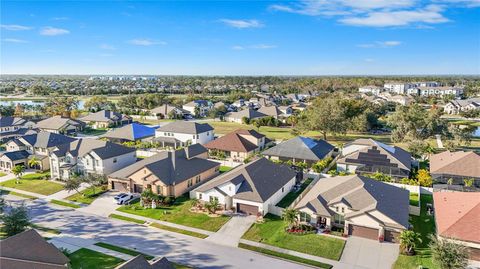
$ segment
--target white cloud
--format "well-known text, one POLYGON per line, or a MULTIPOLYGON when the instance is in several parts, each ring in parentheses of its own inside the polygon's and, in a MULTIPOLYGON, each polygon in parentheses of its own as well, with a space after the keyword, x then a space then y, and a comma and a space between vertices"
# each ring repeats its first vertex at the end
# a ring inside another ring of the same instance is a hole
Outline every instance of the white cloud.
POLYGON ((360 44, 356 46, 358 47, 363 48, 385 48, 398 46, 402 44, 402 42, 400 41, 377 41, 373 43, 360 44))
POLYGON ((4 42, 15 43, 28 43, 28 41, 20 39, 8 38, 4 38, 3 40, 4 42))
POLYGON ((2 24, 1 26, 0 24, 0 28, 3 29, 10 31, 20 31, 33 29, 31 27, 19 25, 8 25, 2 24))
POLYGON ((245 48, 245 47, 237 45, 235 46, 233 46, 232 49, 235 50, 244 50, 245 48))
POLYGON ((117 49, 113 46, 108 44, 103 43, 105 44, 101 44, 99 47, 102 49, 107 50, 113 50, 117 49))
POLYGON ((270 49, 277 48, 277 46, 276 45, 262 44, 257 44, 253 45, 245 46, 237 45, 232 47, 233 50, 237 50, 254 49, 270 49))
POLYGON ((128 41, 129 44, 140 46, 145 46, 162 45, 166 45, 167 43, 163 41, 153 41, 149 39, 133 39, 128 41))
POLYGON ((50 26, 46 26, 48 27, 45 27, 40 30, 40 34, 46 36, 53 36, 69 34, 70 32, 70 31, 65 29, 52 27, 50 26))
POLYGON ((239 20, 225 19, 221 19, 220 21, 227 25, 231 27, 242 29, 247 28, 259 28, 264 26, 262 23, 257 20, 239 20))

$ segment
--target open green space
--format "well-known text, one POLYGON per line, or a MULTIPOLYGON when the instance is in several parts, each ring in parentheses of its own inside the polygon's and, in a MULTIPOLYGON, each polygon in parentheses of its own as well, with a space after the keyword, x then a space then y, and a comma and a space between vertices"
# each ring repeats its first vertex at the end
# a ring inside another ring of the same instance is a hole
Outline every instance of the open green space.
POLYGON ((248 240, 262 243, 282 248, 300 252, 325 258, 335 260, 339 260, 342 254, 345 243, 344 240, 334 238, 315 234, 297 235, 288 234, 285 231, 286 224, 280 217, 268 214, 264 217, 265 221, 264 223, 256 223, 246 232, 242 238, 248 240))
POLYGON ((204 238, 208 237, 208 235, 202 234, 199 233, 186 230, 168 226, 157 223, 152 223, 150 226, 160 229, 182 234, 195 237, 204 239, 204 238))
POLYGON ((85 189, 66 198, 68 200, 84 204, 90 204, 97 198, 102 194, 106 192, 107 190, 106 185, 104 188, 96 186, 97 187, 93 186, 94 187, 89 187, 85 189))
POLYGON ((0 186, 21 190, 44 195, 50 195, 62 190, 64 185, 47 180, 35 179, 20 179, 18 185, 15 178, 7 181, 0 183, 0 186))
POLYGON ((99 242, 94 244, 97 245, 97 246, 108 249, 118 252, 133 256, 142 255, 147 259, 150 260, 154 258, 153 256, 142 253, 134 250, 121 247, 114 245, 109 244, 107 243, 99 242))
POLYGON ((74 269, 112 269, 124 261, 121 259, 111 256, 98 252, 88 249, 82 248, 74 252, 69 255, 71 268, 74 269))
POLYGON ((82 207, 76 204, 66 202, 58 200, 52 199, 50 202, 54 204, 55 204, 67 207, 75 208, 79 208, 82 207))
POLYGON ((143 224, 146 222, 143 220, 141 220, 124 216, 122 215, 114 214, 110 214, 109 217, 117 219, 131 222, 139 224, 143 224))
POLYGON ((286 208, 291 205, 296 198, 302 193, 313 180, 313 178, 307 178, 301 185, 300 189, 297 191, 296 192, 292 191, 287 194, 276 206, 283 208, 286 208))
POLYGON ((289 260, 294 262, 301 263, 320 268, 325 268, 329 269, 332 268, 332 265, 327 264, 295 256, 278 252, 263 248, 253 246, 241 243, 239 243, 238 247, 245 249, 261 253, 267 255, 277 257, 282 259, 289 260))
POLYGON ((35 172, 37 173, 26 174, 22 176, 21 175, 21 179, 29 179, 33 180, 40 179, 44 179, 50 177, 50 172, 35 172))
POLYGON ((226 216, 211 217, 202 213, 194 213, 189 210, 192 206, 192 201, 185 196, 182 196, 177 198, 172 206, 164 207, 158 207, 154 209, 150 208, 144 208, 140 206, 140 202, 138 202, 128 205, 123 206, 117 209, 122 212, 128 213, 159 220, 170 222, 178 224, 210 231, 217 231, 231 218, 226 216))

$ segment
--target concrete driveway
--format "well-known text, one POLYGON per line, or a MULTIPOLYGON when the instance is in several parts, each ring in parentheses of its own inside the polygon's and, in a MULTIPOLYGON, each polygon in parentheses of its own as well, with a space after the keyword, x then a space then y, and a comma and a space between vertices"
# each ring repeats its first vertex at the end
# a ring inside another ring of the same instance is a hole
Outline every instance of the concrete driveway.
POLYGON ((221 228, 221 229, 214 234, 208 237, 206 240, 214 242, 220 244, 229 246, 236 247, 244 233, 248 230, 255 221, 256 220, 256 216, 235 215, 224 225, 221 228))
POLYGON ((96 199, 89 205, 88 206, 77 209, 78 211, 82 211, 83 212, 102 216, 106 217, 112 213, 114 213, 117 208, 121 205, 117 205, 113 197, 118 194, 118 192, 114 192, 108 191, 100 196, 96 199))
POLYGON ((391 243, 380 243, 376 241, 353 236, 348 238, 340 262, 345 268, 366 269, 380 269, 391 268, 393 263, 395 262, 399 254, 399 245, 391 243))

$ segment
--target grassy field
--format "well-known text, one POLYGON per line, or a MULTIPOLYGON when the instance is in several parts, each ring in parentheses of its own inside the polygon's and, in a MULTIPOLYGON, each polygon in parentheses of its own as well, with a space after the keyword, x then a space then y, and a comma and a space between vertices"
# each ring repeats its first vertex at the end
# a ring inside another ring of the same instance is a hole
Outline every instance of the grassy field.
POLYGON ((83 248, 74 252, 69 255, 71 267, 73 269, 112 269, 124 261, 118 258, 88 249, 83 248))
POLYGON ((419 204, 419 197, 418 193, 410 193, 410 205, 414 206, 418 206, 419 204))
POLYGON ((150 226, 160 229, 182 234, 195 237, 204 239, 205 238, 209 236, 207 235, 198 233, 186 230, 168 226, 157 223, 152 223, 150 226))
POLYGON ((76 204, 66 202, 58 200, 53 199, 53 200, 50 201, 51 203, 67 207, 76 208, 80 208, 80 206, 76 204))
POLYGON ((131 222, 139 224, 144 224, 145 222, 145 221, 128 217, 116 214, 110 214, 109 216, 110 218, 114 218, 117 219, 131 222))
POLYGON ((150 260, 154 258, 153 256, 147 255, 137 251, 113 245, 107 243, 99 242, 94 244, 97 245, 97 246, 108 249, 118 252, 133 256, 142 255, 147 259, 150 260))
POLYGON ((267 255, 276 257, 287 260, 293 261, 299 263, 305 264, 320 268, 324 268, 328 269, 332 268, 332 265, 327 264, 307 259, 278 252, 245 244, 241 243, 239 243, 238 247, 245 249, 261 253, 267 255))
POLYGON ((8 174, 5 174, 7 173, 2 172, 0 172, 0 177, 2 177, 8 174))
POLYGON ((265 223, 259 224, 253 224, 251 228, 244 234, 243 239, 245 239, 295 251, 326 258, 334 260, 339 260, 343 251, 345 241, 343 240, 315 234, 299 235, 286 234, 285 229, 286 223, 279 217, 268 214, 265 218, 265 223))
POLYGON ((0 183, 0 186, 21 190, 44 195, 50 195, 59 191, 63 190, 63 185, 50 181, 46 180, 34 179, 36 180, 28 179, 21 179, 17 185, 15 181, 17 180, 13 179, 0 183))
POLYGON ((290 191, 276 206, 283 208, 286 208, 291 205, 296 198, 302 193, 313 180, 312 178, 307 178, 302 184, 300 189, 296 192, 290 191))
POLYGON ((86 204, 90 204, 97 198, 102 194, 106 192, 107 190, 100 187, 90 187, 86 189, 85 189, 66 198, 68 200, 80 203, 86 204))
POLYGON ((184 196, 178 197, 173 205, 169 207, 159 207, 155 209, 149 208, 144 208, 140 206, 139 201, 131 205, 125 205, 116 210, 128 213, 155 219, 174 223, 215 232, 219 230, 230 218, 226 216, 214 217, 210 217, 205 214, 190 212, 191 202, 187 197, 184 196))

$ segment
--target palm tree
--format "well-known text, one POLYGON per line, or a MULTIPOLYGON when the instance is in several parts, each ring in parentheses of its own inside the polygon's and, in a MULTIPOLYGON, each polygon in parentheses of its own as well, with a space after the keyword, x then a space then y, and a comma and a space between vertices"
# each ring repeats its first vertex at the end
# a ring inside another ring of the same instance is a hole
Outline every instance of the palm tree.
POLYGON ((299 213, 296 209, 290 208, 288 208, 284 210, 282 217, 284 221, 288 224, 288 229, 290 229, 293 227, 297 226, 297 221, 298 223, 297 215, 298 217, 299 213))
POLYGON ((414 231, 409 230, 406 230, 402 231, 399 238, 400 238, 400 246, 403 252, 408 255, 413 255, 414 253, 414 249, 416 246, 417 242, 421 242, 422 241, 419 234, 414 232, 414 231))
POLYGON ((205 204, 205 207, 210 213, 215 214, 217 209, 218 209, 219 205, 219 201, 215 199, 211 200, 210 202, 205 204))
POLYGON ((464 184, 466 188, 470 188, 472 187, 474 183, 474 179, 472 178, 468 178, 470 179, 464 179, 464 184))
POLYGON ((18 184, 20 179, 20 178, 24 172, 25 170, 25 166, 23 165, 17 165, 12 169, 12 173, 16 176, 16 184, 18 184))
POLYGON ((28 166, 31 168, 37 169, 35 168, 40 165, 40 162, 38 158, 34 156, 28 161, 28 166))

